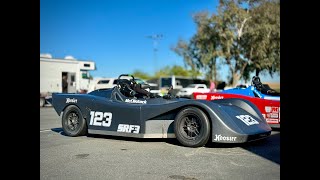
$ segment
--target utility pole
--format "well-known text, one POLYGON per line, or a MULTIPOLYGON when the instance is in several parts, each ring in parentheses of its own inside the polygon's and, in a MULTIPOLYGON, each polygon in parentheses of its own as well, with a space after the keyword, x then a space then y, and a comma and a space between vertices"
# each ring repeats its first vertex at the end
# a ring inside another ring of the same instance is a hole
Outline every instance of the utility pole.
POLYGON ((157 69, 157 55, 158 47, 157 49, 158 41, 158 40, 162 39, 163 35, 161 34, 156 34, 152 35, 149 35, 145 37, 149 38, 153 40, 153 48, 154 64, 154 73, 156 73, 157 69))

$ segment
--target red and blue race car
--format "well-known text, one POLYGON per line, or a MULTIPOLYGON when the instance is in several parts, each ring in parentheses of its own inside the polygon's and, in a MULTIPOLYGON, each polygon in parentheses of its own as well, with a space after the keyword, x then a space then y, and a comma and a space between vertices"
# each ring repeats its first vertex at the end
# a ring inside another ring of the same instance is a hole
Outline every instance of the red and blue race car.
POLYGON ((247 87, 238 87, 221 91, 222 92, 217 92, 201 93, 197 92, 193 93, 193 98, 196 99, 215 100, 220 99, 239 98, 248 100, 257 106, 266 120, 269 125, 273 128, 280 128, 280 93, 272 89, 266 84, 262 84, 258 76, 254 76, 251 85, 247 87))

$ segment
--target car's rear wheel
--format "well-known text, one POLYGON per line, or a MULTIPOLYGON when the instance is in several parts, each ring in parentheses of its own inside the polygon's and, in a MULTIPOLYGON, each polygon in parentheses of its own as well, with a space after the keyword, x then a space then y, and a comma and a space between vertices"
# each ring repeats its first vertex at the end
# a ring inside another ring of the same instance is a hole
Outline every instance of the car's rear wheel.
POLYGON ((174 122, 174 131, 177 139, 182 145, 190 147, 199 147, 203 146, 208 142, 210 135, 210 123, 208 118, 204 112, 198 108, 194 107, 188 107, 183 109, 177 114, 177 115, 174 122))
POLYGON ((62 118, 62 127, 65 134, 69 136, 78 136, 85 135, 87 132, 87 126, 85 121, 80 110, 77 106, 73 105, 69 105, 64 111, 62 118))

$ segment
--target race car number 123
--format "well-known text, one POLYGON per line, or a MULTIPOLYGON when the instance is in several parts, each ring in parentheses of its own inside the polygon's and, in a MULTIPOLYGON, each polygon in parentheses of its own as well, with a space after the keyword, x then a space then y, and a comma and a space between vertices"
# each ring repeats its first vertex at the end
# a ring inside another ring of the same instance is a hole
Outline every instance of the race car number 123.
POLYGON ((90 125, 99 126, 110 127, 112 119, 112 113, 110 112, 104 112, 94 111, 90 111, 90 117, 91 115, 90 121, 90 125))

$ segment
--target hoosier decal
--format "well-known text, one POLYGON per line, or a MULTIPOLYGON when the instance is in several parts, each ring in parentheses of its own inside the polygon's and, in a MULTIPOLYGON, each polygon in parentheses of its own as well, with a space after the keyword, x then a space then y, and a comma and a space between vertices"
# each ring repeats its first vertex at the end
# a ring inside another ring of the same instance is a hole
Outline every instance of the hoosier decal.
POLYGON ((66 103, 77 103, 77 99, 73 98, 72 99, 70 98, 66 98, 66 103))
POLYGON ((236 139, 237 137, 222 136, 221 134, 217 135, 218 134, 215 134, 215 138, 214 141, 236 141, 236 139))
POLYGON ((218 96, 214 95, 212 95, 211 98, 211 100, 220 99, 224 99, 224 97, 219 95, 218 96))

